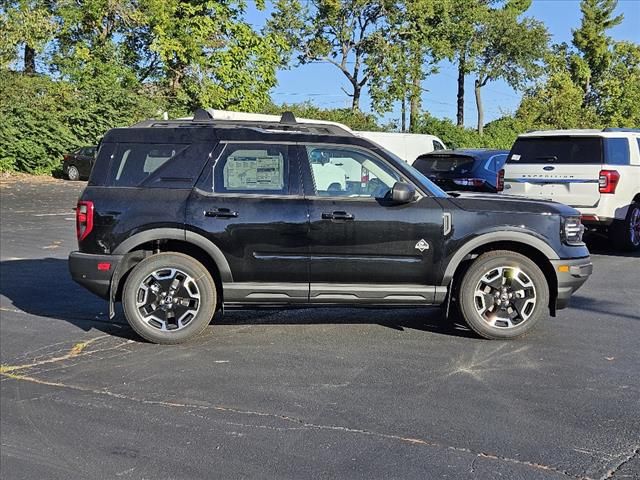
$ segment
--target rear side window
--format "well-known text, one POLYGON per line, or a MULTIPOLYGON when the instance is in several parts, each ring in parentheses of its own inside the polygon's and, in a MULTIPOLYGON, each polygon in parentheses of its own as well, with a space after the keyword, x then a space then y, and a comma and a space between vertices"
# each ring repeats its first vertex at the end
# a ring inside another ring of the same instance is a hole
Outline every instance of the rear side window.
POLYGON ((422 173, 426 175, 438 173, 449 173, 464 174, 473 170, 475 160, 473 157, 457 155, 427 155, 418 158, 414 163, 413 166, 422 173))
POLYGON ((185 144, 164 144, 142 143, 126 143, 118 145, 112 157, 111 165, 108 180, 108 185, 123 187, 132 187, 139 186, 145 182, 153 173, 168 162, 178 158, 180 154, 186 151, 189 145, 185 144))
POLYGON ((626 138, 608 138, 604 140, 605 150, 605 164, 614 165, 630 165, 630 156, 629 143, 626 138))
POLYGON ((227 144, 222 154, 213 167, 213 180, 212 191, 219 193, 245 193, 282 195, 288 193, 288 173, 289 169, 288 146, 284 145, 258 144, 227 144))
POLYGON ((444 150, 444 145, 438 141, 437 140, 433 140, 433 147, 434 151, 444 150))
POLYGON ((602 139, 597 137, 557 137, 527 137, 517 139, 510 153, 507 163, 514 164, 602 164, 602 139))

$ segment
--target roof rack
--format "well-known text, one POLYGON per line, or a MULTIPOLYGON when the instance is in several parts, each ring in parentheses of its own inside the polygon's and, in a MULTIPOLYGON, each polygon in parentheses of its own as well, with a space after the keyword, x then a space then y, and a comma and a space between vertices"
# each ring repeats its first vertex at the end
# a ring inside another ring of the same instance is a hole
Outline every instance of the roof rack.
POLYGON ((280 132, 284 131, 306 133, 330 135, 353 136, 353 131, 345 125, 339 123, 319 120, 305 119, 297 119, 291 111, 285 111, 281 116, 217 110, 208 108, 195 110, 193 117, 181 118, 173 120, 145 120, 132 126, 138 128, 191 126, 195 124, 200 125, 210 125, 223 128, 241 127, 257 129, 267 132, 280 132))
POLYGON ((601 130, 604 132, 615 132, 634 133, 640 133, 640 129, 630 128, 626 128, 608 127, 601 130))

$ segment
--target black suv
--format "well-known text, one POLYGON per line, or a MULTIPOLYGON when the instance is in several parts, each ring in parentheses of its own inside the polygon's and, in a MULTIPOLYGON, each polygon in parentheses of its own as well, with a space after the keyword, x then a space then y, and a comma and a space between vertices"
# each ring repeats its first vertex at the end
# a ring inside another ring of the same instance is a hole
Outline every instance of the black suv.
POLYGON ((234 306, 321 305, 402 306, 443 305, 460 314, 470 327, 483 337, 495 339, 513 338, 528 332, 542 317, 566 306, 572 293, 584 283, 593 270, 588 251, 582 240, 582 227, 578 211, 558 203, 479 194, 447 195, 420 173, 389 152, 335 124, 297 122, 289 112, 279 121, 248 121, 216 120, 210 110, 198 110, 192 120, 148 121, 129 128, 112 129, 104 136, 90 180, 79 200, 76 213, 79 251, 70 253, 69 264, 74 280, 110 302, 110 315, 114 316, 114 302, 122 300, 125 315, 132 328, 147 340, 159 343, 180 343, 200 333, 208 325, 217 310, 234 306), (346 181, 353 169, 362 173, 356 181, 346 181))

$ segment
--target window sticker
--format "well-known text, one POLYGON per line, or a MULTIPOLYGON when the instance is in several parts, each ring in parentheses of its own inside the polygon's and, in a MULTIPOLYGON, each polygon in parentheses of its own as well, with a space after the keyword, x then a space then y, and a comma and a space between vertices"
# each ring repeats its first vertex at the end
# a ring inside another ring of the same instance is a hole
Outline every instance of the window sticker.
POLYGON ((283 169, 283 160, 280 155, 272 156, 267 155, 259 156, 249 156, 236 155, 228 157, 225 169, 225 188, 233 190, 243 189, 262 190, 278 190, 282 189, 284 184, 283 169))
POLYGON ((517 161, 520 160, 521 156, 520 154, 514 154, 511 156, 511 160, 517 161))

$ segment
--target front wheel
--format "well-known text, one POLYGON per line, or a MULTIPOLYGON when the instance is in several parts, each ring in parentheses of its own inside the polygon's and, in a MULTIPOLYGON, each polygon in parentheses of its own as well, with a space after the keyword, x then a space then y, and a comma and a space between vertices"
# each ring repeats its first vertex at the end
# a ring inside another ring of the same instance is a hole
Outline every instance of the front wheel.
POLYGON ((182 343, 200 334, 209 323, 215 313, 216 299, 215 283, 207 269, 199 262, 191 257, 180 253, 159 253, 142 260, 131 272, 124 285, 122 302, 125 315, 130 325, 140 336, 153 343, 168 344, 182 343))
POLYGON ((549 303, 549 289, 547 281, 543 273, 535 263, 524 255, 510 251, 492 251, 479 256, 467 270, 460 285, 459 298, 460 311, 468 326, 481 336, 490 339, 509 339, 521 336, 530 331, 540 319, 546 316, 549 303))

